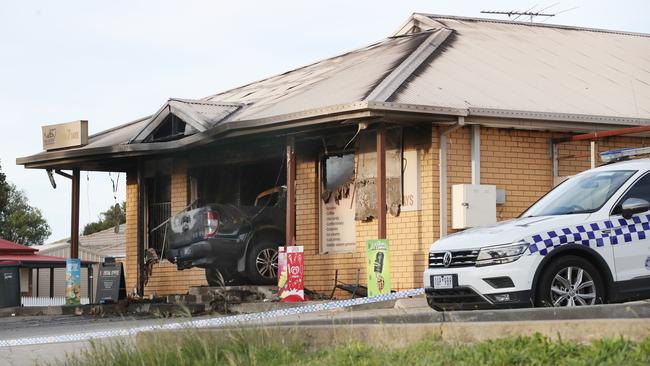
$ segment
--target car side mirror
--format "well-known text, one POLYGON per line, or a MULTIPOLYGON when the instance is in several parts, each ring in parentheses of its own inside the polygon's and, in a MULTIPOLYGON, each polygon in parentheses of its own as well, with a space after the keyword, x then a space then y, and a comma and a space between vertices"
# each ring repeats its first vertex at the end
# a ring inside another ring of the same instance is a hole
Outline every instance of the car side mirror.
POLYGON ((621 208, 621 212, 622 216, 626 219, 630 219, 634 214, 645 212, 650 209, 650 203, 644 199, 634 198, 627 198, 622 204, 621 208))

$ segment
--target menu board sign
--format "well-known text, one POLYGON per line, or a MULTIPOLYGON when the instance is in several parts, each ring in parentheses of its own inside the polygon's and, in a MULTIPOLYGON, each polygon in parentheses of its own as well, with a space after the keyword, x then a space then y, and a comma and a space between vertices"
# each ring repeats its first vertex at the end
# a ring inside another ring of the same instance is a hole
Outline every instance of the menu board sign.
MULTIPOLYGON (((349 194, 348 197, 342 198, 337 202, 333 197, 327 202, 321 201, 320 214, 321 253, 331 253, 354 252, 356 236, 355 227, 355 206, 353 202, 353 194, 349 194)), ((350 193, 354 188, 350 186, 350 193)))
POLYGON ((97 284, 96 301, 101 304, 106 303, 112 303, 116 302, 120 299, 126 298, 126 292, 123 267, 121 263, 109 262, 105 262, 100 264, 97 284))

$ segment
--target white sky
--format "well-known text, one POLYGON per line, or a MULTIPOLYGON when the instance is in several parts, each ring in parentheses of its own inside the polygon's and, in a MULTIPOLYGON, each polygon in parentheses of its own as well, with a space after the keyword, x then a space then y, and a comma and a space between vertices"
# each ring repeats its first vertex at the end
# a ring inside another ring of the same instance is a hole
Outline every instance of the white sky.
MULTIPOLYGON (((58 189, 52 190, 44 170, 28 170, 14 164, 16 158, 41 151, 41 125, 87 119, 92 134, 155 112, 170 97, 199 98, 372 43, 388 36, 414 12, 485 17, 480 10, 526 10, 537 4, 533 11, 558 3, 547 12, 557 12, 576 7, 548 21, 554 23, 650 33, 650 0, 597 1, 593 0, 461 1, 354 0, 300 1, 109 1, 22 1, 0 0, 0 110, 2 114, 0 136, 0 163, 9 180, 25 191, 31 203, 42 210, 53 231, 50 241, 69 236, 70 198, 70 182, 57 176, 58 189)), ((109 173, 82 173, 80 226, 93 220, 114 202, 109 173)), ((119 183, 119 201, 124 199, 125 177, 122 173, 119 183)))

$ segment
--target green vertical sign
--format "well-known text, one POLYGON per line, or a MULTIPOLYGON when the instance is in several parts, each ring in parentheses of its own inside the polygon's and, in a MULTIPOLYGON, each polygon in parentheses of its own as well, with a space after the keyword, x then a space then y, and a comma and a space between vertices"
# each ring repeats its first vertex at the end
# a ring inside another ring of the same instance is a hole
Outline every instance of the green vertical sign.
POLYGON ((366 253, 368 280, 368 296, 370 297, 390 293, 391 289, 391 272, 389 252, 389 243, 387 239, 381 239, 377 240, 366 240, 366 253))

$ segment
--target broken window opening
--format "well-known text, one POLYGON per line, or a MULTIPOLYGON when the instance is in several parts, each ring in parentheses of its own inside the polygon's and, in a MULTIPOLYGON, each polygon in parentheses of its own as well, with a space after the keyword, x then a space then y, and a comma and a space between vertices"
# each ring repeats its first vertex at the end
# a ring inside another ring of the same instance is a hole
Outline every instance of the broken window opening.
POLYGON ((286 184, 286 171, 282 167, 281 161, 275 159, 243 164, 223 164, 198 167, 190 170, 189 175, 190 188, 189 203, 194 203, 195 208, 208 204, 215 203, 230 204, 238 206, 253 206, 259 194, 272 188, 286 184))
POLYGON ((145 184, 147 195, 148 209, 147 214, 148 239, 147 246, 154 249, 161 259, 164 255, 163 251, 165 243, 165 225, 161 225, 171 217, 171 175, 157 175, 146 179, 145 184))
POLYGON ((353 191, 355 176, 355 155, 352 151, 334 155, 325 155, 320 161, 320 186, 321 198, 319 203, 320 217, 320 250, 321 254, 338 253, 347 253, 354 252, 356 237, 354 214, 353 191))
POLYGON ((327 203, 332 197, 338 202, 343 198, 347 198, 350 193, 350 187, 354 181, 355 163, 354 153, 345 153, 340 155, 330 155, 323 157, 322 162, 323 171, 322 174, 322 199, 327 203))
POLYGON ((169 114, 155 131, 151 135, 149 142, 161 142, 174 140, 179 139, 187 135, 186 132, 187 127, 192 127, 190 126, 186 126, 186 123, 179 118, 172 114, 169 114))

